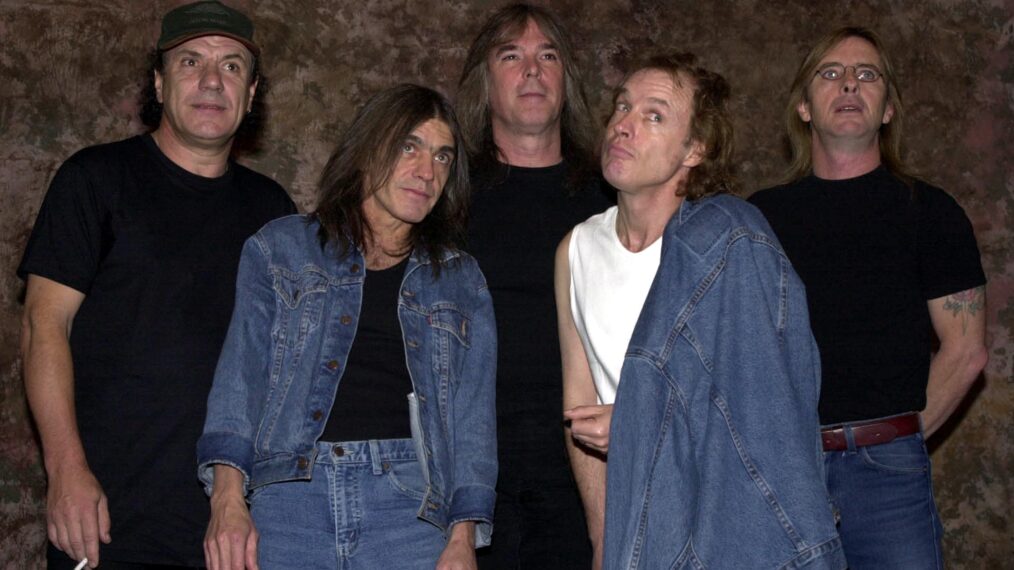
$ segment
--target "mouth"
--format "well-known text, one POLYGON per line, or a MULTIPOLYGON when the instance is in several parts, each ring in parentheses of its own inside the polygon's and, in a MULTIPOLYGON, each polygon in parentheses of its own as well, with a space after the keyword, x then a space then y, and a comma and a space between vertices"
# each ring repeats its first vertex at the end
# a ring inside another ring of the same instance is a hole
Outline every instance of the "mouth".
POLYGON ((615 143, 608 145, 606 152, 607 155, 612 158, 617 158, 621 159, 626 158, 633 158, 633 153, 620 145, 615 143))
POLYGON ((430 194, 425 191, 426 190, 407 187, 402 187, 402 190, 409 194, 410 196, 425 200, 427 200, 430 198, 430 194))
POLYGON ((836 106, 834 110, 837 113, 845 113, 862 112, 863 108, 860 104, 850 103, 846 103, 836 106))
POLYGON ((190 106, 199 111, 203 111, 220 112, 226 109, 224 106, 212 103, 195 103, 190 106))

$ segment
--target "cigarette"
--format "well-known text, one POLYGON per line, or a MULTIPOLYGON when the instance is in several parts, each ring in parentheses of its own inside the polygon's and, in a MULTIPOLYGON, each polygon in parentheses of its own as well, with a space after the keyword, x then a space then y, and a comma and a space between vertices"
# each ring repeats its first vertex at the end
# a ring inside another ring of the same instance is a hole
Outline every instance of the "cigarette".
POLYGON ((77 565, 74 569, 75 570, 83 570, 88 563, 88 559, 84 557, 77 565))

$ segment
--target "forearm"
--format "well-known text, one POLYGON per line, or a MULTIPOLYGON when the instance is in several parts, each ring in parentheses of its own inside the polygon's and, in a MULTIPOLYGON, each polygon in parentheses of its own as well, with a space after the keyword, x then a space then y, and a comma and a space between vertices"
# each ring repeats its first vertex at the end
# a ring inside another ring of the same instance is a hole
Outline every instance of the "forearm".
POLYGON ((584 508, 589 536, 596 550, 601 550, 604 529, 606 471, 606 462, 604 456, 576 445, 568 428, 566 432, 566 444, 573 472, 584 508))
POLYGON ((74 398, 74 383, 72 359, 69 344, 69 330, 55 323, 47 323, 45 319, 38 316, 25 315, 22 333, 22 353, 26 394, 42 443, 45 467, 50 476, 55 472, 67 467, 86 468, 87 464, 77 425, 74 398))
POLYGON ((948 349, 942 346, 940 351, 931 360, 927 393, 927 404, 921 414, 924 432, 924 436, 928 438, 942 426, 955 410, 987 362, 986 349, 981 346, 969 349, 948 349))
POLYGON ((981 286, 928 301, 928 308, 934 329, 940 341, 940 348, 931 361, 928 381, 926 406, 921 415, 925 437, 932 435, 952 414, 986 364, 988 357, 985 345, 985 289, 981 286))

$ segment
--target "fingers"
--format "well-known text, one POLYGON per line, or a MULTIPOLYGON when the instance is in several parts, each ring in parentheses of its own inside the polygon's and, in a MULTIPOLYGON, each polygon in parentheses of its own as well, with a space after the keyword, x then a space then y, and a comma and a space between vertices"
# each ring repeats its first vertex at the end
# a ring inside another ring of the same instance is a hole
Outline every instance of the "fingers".
POLYGON ((248 569, 253 570, 260 570, 257 561, 257 548, 259 536, 255 528, 248 537, 246 543, 246 564, 248 569))
POLYGON ((98 504, 98 525, 99 537, 103 543, 108 544, 111 542, 111 537, 110 533, 111 525, 111 521, 109 513, 107 497, 103 493, 98 504))

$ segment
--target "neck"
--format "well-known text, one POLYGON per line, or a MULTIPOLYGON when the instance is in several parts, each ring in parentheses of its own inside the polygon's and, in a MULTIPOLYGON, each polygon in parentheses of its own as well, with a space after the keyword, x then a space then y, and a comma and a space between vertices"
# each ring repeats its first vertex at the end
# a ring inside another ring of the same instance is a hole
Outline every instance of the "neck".
POLYGON ((169 127, 163 122, 151 135, 159 149, 173 162, 189 172, 204 177, 215 178, 223 175, 228 169, 228 160, 231 150, 232 138, 223 146, 218 146, 206 148, 187 144, 169 127))
POLYGON ((558 122, 538 132, 523 132, 502 126, 494 120, 492 127, 494 141, 500 153, 499 159, 508 164, 515 166, 538 168, 552 166, 560 163, 562 159, 560 126, 558 122))
POLYGON ((669 221, 684 201, 684 197, 676 195, 676 186, 668 184, 656 190, 635 193, 619 190, 617 196, 618 211, 616 225, 617 237, 626 249, 635 253, 646 249, 661 237, 669 221))
POLYGON ((881 158, 879 146, 879 140, 876 136, 870 141, 855 142, 847 145, 848 141, 835 144, 829 144, 818 136, 813 136, 811 150, 813 174, 819 178, 830 180, 841 180, 858 177, 874 170, 881 164, 881 158))

